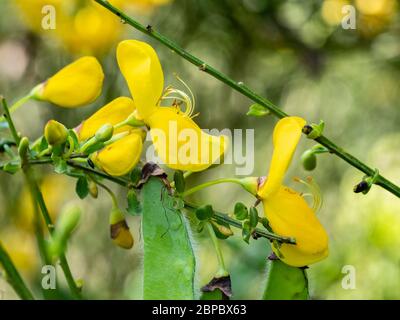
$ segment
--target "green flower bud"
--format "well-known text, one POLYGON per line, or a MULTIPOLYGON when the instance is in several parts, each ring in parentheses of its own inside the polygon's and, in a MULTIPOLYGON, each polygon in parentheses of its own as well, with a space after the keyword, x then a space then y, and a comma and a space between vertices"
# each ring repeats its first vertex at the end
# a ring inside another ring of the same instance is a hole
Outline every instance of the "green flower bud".
POLYGON ((62 124, 61 123, 54 120, 49 120, 45 126, 44 135, 49 145, 53 146, 60 145, 66 142, 68 137, 68 131, 66 127, 62 124))
POLYGON ((313 150, 307 150, 302 154, 301 158, 302 164, 305 170, 310 171, 314 170, 316 168, 317 162, 317 158, 313 150))
POLYGON ((91 196, 95 199, 97 199, 98 195, 98 189, 97 185, 93 180, 89 179, 88 184, 88 189, 91 196))
POLYGON ((75 205, 70 205, 63 209, 61 214, 57 222, 53 236, 49 246, 50 255, 56 258, 60 256, 64 252, 66 248, 67 242, 80 220, 81 212, 80 208, 75 205))
POLYGON ((104 125, 99 128, 101 129, 98 129, 95 135, 95 138, 97 142, 105 142, 111 139, 113 135, 114 129, 114 127, 110 124, 104 124, 104 125))
POLYGON ((18 153, 21 158, 24 158, 29 148, 29 141, 27 137, 23 137, 20 141, 18 148, 18 153))

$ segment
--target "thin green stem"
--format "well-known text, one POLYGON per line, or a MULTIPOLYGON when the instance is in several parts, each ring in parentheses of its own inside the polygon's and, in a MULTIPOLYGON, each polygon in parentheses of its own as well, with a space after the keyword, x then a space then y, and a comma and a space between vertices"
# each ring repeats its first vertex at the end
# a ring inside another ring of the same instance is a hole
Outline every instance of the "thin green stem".
POLYGON ((221 249, 219 245, 219 243, 212 226, 210 222, 206 222, 206 227, 207 229, 213 244, 217 256, 218 262, 218 270, 216 274, 216 278, 219 278, 224 277, 229 275, 229 273, 226 269, 221 249))
MULTIPOLYGON (((67 164, 71 167, 81 170, 112 182, 124 187, 130 187, 130 181, 126 179, 122 178, 114 177, 108 175, 104 173, 88 167, 75 163, 72 161, 67 161, 67 164)), ((266 238, 270 240, 276 240, 282 243, 296 244, 295 239, 288 237, 283 237, 270 232, 266 231, 256 228, 254 232, 256 236, 266 238)), ((231 218, 227 214, 215 212, 214 217, 215 220, 227 223, 239 229, 243 228, 241 222, 231 218)), ((38 165, 45 164, 49 164, 52 162, 51 159, 42 159, 41 161, 37 160, 29 160, 29 163, 38 165)), ((198 207, 185 201, 185 207, 194 210, 198 207)))
POLYGON ((101 183, 96 180, 95 179, 96 184, 103 188, 110 196, 112 200, 113 208, 118 208, 118 203, 117 199, 115 195, 110 188, 105 185, 101 183))
MULTIPOLYGON (((267 109, 274 115, 279 118, 290 116, 269 100, 259 95, 241 82, 235 81, 223 73, 214 68, 182 48, 171 40, 155 30, 150 26, 146 27, 130 17, 119 9, 114 6, 107 1, 103 0, 94 0, 99 4, 136 29, 158 41, 189 62, 196 66, 201 70, 229 86, 240 93, 267 109)), ((373 176, 375 170, 368 166, 360 160, 353 156, 334 144, 331 140, 324 136, 320 136, 314 140, 330 150, 330 152, 338 156, 352 166, 369 176, 373 176)), ((376 184, 380 186, 400 198, 400 187, 396 185, 384 177, 379 174, 376 184)))
POLYGON ((240 179, 230 178, 220 178, 222 179, 218 179, 210 181, 207 182, 196 186, 190 189, 189 189, 182 194, 183 197, 186 197, 205 188, 218 184, 225 183, 233 183, 241 185, 240 179))
POLYGON ((28 288, 14 264, 7 252, 0 241, 0 263, 3 267, 5 271, 6 275, 6 279, 11 286, 21 299, 26 300, 34 300, 34 296, 28 288))
POLYGON ((10 131, 15 141, 16 145, 19 145, 20 140, 21 140, 20 136, 17 131, 13 122, 11 118, 10 111, 6 100, 4 97, 0 96, 0 99, 2 102, 3 107, 5 115, 4 117, 7 122, 9 126, 10 131))
MULTIPOLYGON (((26 158, 22 159, 23 165, 23 170, 26 178, 31 190, 32 196, 35 199, 41 210, 42 216, 44 220, 50 235, 52 235, 54 230, 54 225, 51 218, 45 203, 43 196, 39 187, 36 182, 32 169, 30 166, 29 161, 26 154, 26 158)), ((81 294, 80 290, 77 286, 75 281, 72 276, 65 254, 60 255, 60 265, 63 271, 69 287, 71 291, 72 295, 75 299, 81 299, 81 294)), ((19 145, 21 139, 16 130, 10 114, 6 100, 2 97, 1 97, 6 117, 6 121, 8 122, 11 133, 17 145, 19 145)))
MULTIPOLYGON (((9 108, 9 112, 12 113, 15 111, 24 104, 32 98, 32 93, 30 93, 25 96, 21 98, 17 101, 9 108)), ((4 116, 2 117, 0 117, 0 122, 6 120, 4 116)))
MULTIPOLYGON (((296 244, 296 240, 294 238, 281 236, 268 231, 257 228, 254 229, 254 234, 259 237, 263 237, 270 240, 275 240, 281 243, 296 244)), ((239 229, 242 229, 242 224, 241 222, 230 217, 227 214, 215 211, 214 210, 214 214, 213 219, 218 222, 224 222, 230 225, 239 229)), ((192 204, 187 202, 185 202, 185 206, 187 209, 194 210, 198 209, 198 206, 192 204)))

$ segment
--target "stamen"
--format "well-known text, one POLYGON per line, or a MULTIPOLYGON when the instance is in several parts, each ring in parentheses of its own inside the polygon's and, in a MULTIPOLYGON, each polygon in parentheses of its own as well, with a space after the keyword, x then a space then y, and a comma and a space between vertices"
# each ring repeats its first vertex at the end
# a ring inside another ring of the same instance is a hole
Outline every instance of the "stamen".
POLYGON ((322 205, 323 201, 322 194, 320 190, 319 186, 311 176, 308 176, 305 181, 297 177, 294 178, 294 182, 295 181, 303 184, 309 188, 310 193, 302 194, 303 197, 308 196, 312 196, 313 198, 313 203, 312 208, 315 213, 317 213, 320 209, 322 205))
POLYGON ((179 108, 180 111, 190 118, 194 117, 193 113, 195 108, 195 100, 194 95, 192 91, 189 87, 178 75, 174 73, 174 75, 184 86, 189 92, 190 96, 185 92, 181 90, 173 88, 174 87, 168 86, 166 87, 162 96, 161 100, 173 99, 174 101, 173 105, 179 108), (186 108, 183 112, 181 109, 180 104, 184 103, 186 108), (177 103, 178 100, 181 103, 177 103))

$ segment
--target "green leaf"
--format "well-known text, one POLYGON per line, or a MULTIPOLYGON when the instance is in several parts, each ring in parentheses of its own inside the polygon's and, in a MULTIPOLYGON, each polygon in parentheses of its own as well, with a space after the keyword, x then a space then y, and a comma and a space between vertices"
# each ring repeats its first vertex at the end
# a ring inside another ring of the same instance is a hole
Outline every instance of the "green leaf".
POLYGON ((183 299, 194 300, 194 283, 195 259, 188 232, 188 225, 185 218, 180 211, 164 205, 169 202, 167 198, 171 198, 161 180, 156 177, 151 177, 148 182, 144 184, 141 194, 143 207, 142 230, 144 245, 144 264, 143 299, 166 299, 170 300, 183 299))
POLYGON ((175 188, 178 193, 180 193, 184 192, 185 188, 185 180, 182 171, 175 171, 174 176, 175 188))
POLYGON ((248 216, 248 212, 247 208, 243 203, 239 202, 238 201, 235 205, 234 210, 234 214, 236 218, 236 219, 241 220, 245 220, 248 216))
POLYGON ((89 184, 87 179, 84 175, 84 177, 79 177, 77 181, 75 190, 80 199, 84 199, 89 193, 89 184))
POLYGON ((242 238, 245 242, 249 244, 250 236, 251 236, 251 232, 250 221, 248 220, 246 220, 242 222, 242 238))
POLYGON ((128 190, 127 199, 128 204, 127 211, 128 213, 134 216, 137 216, 142 214, 142 208, 140 202, 137 197, 136 191, 133 189, 128 190))
POLYGON ((270 114, 270 111, 264 107, 258 104, 254 104, 249 107, 249 111, 245 115, 252 116, 260 117, 270 114))
POLYGON ((258 212, 256 208, 255 207, 251 207, 250 209, 249 222, 250 228, 253 229, 257 226, 259 219, 258 212))
POLYGON ((2 170, 6 172, 11 174, 15 174, 20 168, 21 170, 21 164, 18 162, 9 162, 4 165, 2 170))
POLYGON ((196 209, 195 214, 198 220, 199 219, 201 221, 210 219, 213 215, 214 213, 213 209, 211 205, 205 205, 196 209))
POLYGON ((309 296, 308 291, 308 281, 306 273, 304 269, 290 266, 284 263, 280 260, 268 260, 267 265, 267 278, 265 288, 263 295, 263 300, 307 300, 309 296))

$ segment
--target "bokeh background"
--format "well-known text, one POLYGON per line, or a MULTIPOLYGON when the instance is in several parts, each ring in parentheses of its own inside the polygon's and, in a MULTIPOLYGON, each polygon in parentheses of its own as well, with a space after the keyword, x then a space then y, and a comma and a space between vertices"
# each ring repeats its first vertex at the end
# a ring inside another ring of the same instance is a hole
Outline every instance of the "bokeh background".
MULTIPOLYGON (((145 25, 149 24, 185 48, 238 81, 242 81, 283 108, 288 113, 305 117, 310 123, 325 119, 327 135, 340 145, 372 166, 379 168, 381 173, 400 185, 400 28, 399 3, 395 0, 304 0, 115 0, 111 2, 123 8, 145 25), (344 30, 341 25, 342 6, 350 3, 356 10, 356 29, 344 30)), ((115 61, 115 48, 118 40, 132 38, 145 40, 153 45, 160 57, 167 83, 178 85, 172 73, 177 72, 195 93, 198 113, 197 122, 204 128, 255 129, 254 176, 266 175, 272 150, 271 135, 276 119, 272 117, 254 118, 245 116, 250 101, 197 69, 164 47, 129 27, 90 0, 0 0, 0 92, 11 102, 26 94, 31 88, 77 57, 88 54, 98 56, 107 76, 102 96, 89 106, 72 110, 59 108, 46 103, 30 102, 14 114, 18 129, 33 140, 42 134, 44 124, 50 119, 56 119, 72 127, 110 100, 129 93, 115 61), (55 30, 44 30, 40 27, 42 6, 53 3, 57 11, 57 26, 55 30)), ((308 270, 312 299, 400 299, 400 199, 376 186, 366 196, 352 193, 352 188, 363 175, 333 155, 319 155, 317 169, 311 173, 322 189, 324 203, 319 215, 330 235, 330 256, 308 270), (347 265, 355 266, 356 274, 356 289, 350 290, 342 289, 342 268, 347 265)), ((85 296, 94 299, 140 299, 142 264, 140 229, 140 217, 127 217, 137 243, 131 251, 125 251, 114 246, 108 238, 108 214, 111 207, 108 196, 102 190, 98 199, 80 200, 74 193, 75 183, 74 179, 52 173, 49 167, 36 168, 50 212, 55 218, 66 202, 77 202, 84 212, 80 226, 74 235, 67 251, 74 276, 83 280, 85 296)), ((31 224, 33 214, 28 193, 20 173, 13 176, 0 172, 0 238, 32 287, 37 288, 41 280, 40 263, 31 224)), ((232 279, 235 299, 258 299, 262 292, 269 245, 263 238, 245 245, 236 229, 236 235, 222 243, 232 279)), ((236 186, 221 185, 203 191, 190 198, 194 203, 210 203, 218 210, 230 213, 236 200, 251 205, 253 200, 236 186)), ((198 286, 206 284, 215 273, 216 261, 209 238, 193 231, 198 261, 198 286)), ((223 165, 203 173, 190 176, 189 186, 214 178, 235 175, 235 165, 223 165)), ((302 167, 299 159, 302 152, 314 144, 303 138, 287 176, 287 184, 293 184, 292 177, 310 175, 302 167)), ((16 298, 11 288, 0 277, 0 294, 2 298, 16 298)), ((125 203, 126 191, 112 186, 119 193, 121 205, 125 203)), ((8 131, 0 129, 0 137, 6 137, 8 131)))

